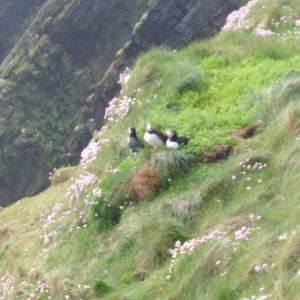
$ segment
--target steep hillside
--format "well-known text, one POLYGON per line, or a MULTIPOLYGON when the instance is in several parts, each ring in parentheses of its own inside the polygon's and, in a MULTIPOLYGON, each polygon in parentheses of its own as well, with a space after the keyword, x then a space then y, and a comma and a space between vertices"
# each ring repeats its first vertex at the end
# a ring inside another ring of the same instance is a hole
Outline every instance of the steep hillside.
MULTIPOLYGON (((32 195, 49 185, 48 174, 54 167, 77 163, 82 149, 87 145, 95 129, 99 129, 103 122, 104 109, 108 101, 120 90, 116 75, 134 60, 138 54, 155 45, 182 46, 200 37, 207 37, 219 30, 229 13, 240 5, 240 0, 215 1, 200 0, 176 1, 116 0, 112 1, 92 0, 49 0, 42 3, 32 3, 32 9, 29 13, 24 1, 24 22, 18 26, 21 21, 16 20, 12 29, 17 32, 10 40, 4 35, 5 51, 6 55, 0 66, 1 77, 0 88, 0 205, 4 206, 24 196, 32 195), (13 40, 14 45, 8 52, 13 40)), ((4 6, 1 20, 7 28, 11 23, 4 17, 11 12, 4 6)), ((11 10, 16 10, 19 1, 10 1, 11 10)))
POLYGON ((229 17, 223 31, 214 38, 196 42, 181 50, 155 48, 139 56, 133 67, 120 75, 122 92, 110 102, 105 115, 105 124, 82 153, 80 166, 60 169, 50 175, 51 185, 46 191, 32 198, 26 198, 0 212, 0 299, 192 299, 225 300, 244 299, 300 299, 299 276, 299 195, 300 73, 300 5, 292 0, 252 1, 229 17), (126 147, 128 126, 135 126, 141 138, 149 121, 162 131, 171 128, 191 137, 190 143, 179 150, 153 149, 149 146, 135 155, 131 154, 126 147))

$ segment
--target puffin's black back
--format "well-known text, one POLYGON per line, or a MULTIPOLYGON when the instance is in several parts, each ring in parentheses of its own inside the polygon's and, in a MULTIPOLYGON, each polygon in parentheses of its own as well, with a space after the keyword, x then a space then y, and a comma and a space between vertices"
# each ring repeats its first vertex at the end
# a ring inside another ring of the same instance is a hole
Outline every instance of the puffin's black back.
POLYGON ((129 135, 127 144, 129 148, 130 148, 132 152, 137 152, 141 149, 144 148, 144 144, 142 142, 137 136, 136 130, 135 127, 131 127, 130 129, 129 127, 129 135))
POLYGON ((190 137, 180 136, 178 138, 177 136, 177 141, 180 146, 182 144, 187 145, 190 139, 190 137))
POLYGON ((157 135, 157 137, 158 135, 160 139, 161 139, 165 144, 168 138, 165 134, 159 131, 155 130, 154 130, 150 133, 153 133, 157 135))
POLYGON ((169 140, 173 142, 177 142, 180 145, 185 144, 183 145, 187 145, 190 139, 190 137, 182 136, 177 136, 177 135, 176 131, 172 130, 169 130, 169 140))
POLYGON ((137 138, 136 128, 134 127, 130 127, 129 130, 129 137, 133 137, 137 138))

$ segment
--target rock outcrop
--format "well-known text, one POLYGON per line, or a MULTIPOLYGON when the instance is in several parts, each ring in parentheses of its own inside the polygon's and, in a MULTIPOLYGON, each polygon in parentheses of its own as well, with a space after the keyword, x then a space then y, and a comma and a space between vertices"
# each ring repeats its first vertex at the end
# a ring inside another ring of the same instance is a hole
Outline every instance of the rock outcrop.
POLYGON ((16 40, 21 37, 26 28, 29 24, 32 16, 37 12, 41 5, 46 0, 27 0, 17 1, 5 0, 1 0, 0 3, 0 62, 3 60, 9 51, 13 46, 16 40))
MULTIPOLYGON (((117 81, 118 75, 124 67, 131 64, 138 54, 152 46, 163 45, 173 48, 177 48, 197 39, 211 36, 221 28, 228 14, 240 6, 240 0, 159 0, 149 8, 148 0, 113 0, 109 1, 95 0, 51 0, 45 1, 23 0, 35 6, 36 14, 24 13, 24 18, 19 20, 14 34, 21 36, 12 48, 12 39, 5 40, 2 53, 7 54, 0 67, 0 206, 4 206, 24 196, 33 195, 48 185, 48 173, 52 168, 77 162, 81 151, 89 141, 94 130, 101 127, 105 107, 109 100, 120 90, 117 81)), ((10 5, 20 5, 18 0, 10 0, 10 5)))

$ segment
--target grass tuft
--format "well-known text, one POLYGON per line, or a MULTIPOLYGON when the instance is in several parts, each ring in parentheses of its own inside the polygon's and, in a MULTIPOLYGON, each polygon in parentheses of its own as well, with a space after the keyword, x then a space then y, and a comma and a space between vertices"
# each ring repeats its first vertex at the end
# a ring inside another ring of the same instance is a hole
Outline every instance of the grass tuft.
POLYGON ((191 164, 192 156, 176 150, 165 150, 153 154, 151 158, 151 167, 159 172, 166 173, 166 174, 175 175, 182 174, 187 171, 189 167, 191 164))

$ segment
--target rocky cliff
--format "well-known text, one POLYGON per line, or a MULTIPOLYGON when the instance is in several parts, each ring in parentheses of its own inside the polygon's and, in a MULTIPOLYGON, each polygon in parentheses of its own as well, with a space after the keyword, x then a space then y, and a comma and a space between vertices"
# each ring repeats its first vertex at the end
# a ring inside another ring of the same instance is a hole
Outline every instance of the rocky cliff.
POLYGON ((0 61, 2 61, 8 53, 13 46, 15 42, 19 39, 26 28, 29 24, 32 18, 37 11, 45 0, 26 0, 18 1, 5 0, 1 0, 0 3, 0 61))
MULTIPOLYGON (((178 48, 194 40, 212 35, 224 24, 227 15, 241 4, 239 0, 176 0, 170 1, 160 0, 149 6, 148 1, 134 0, 114 0, 110 1, 94 0, 56 0, 40 1, 28 0, 23 2, 28 4, 16 20, 14 30, 4 38, 0 51, 2 58, 0 80, 0 206, 6 205, 21 197, 35 194, 48 184, 48 173, 54 167, 77 162, 80 152, 90 139, 94 130, 101 127, 105 105, 118 91, 117 76, 124 67, 131 64, 138 54, 154 45, 166 45, 173 48, 178 48)), ((0 11, 0 23, 6 24, 8 15, 20 7, 19 1, 15 0, 6 3, 0 11), (5 14, 4 7, 9 7, 5 14)))

